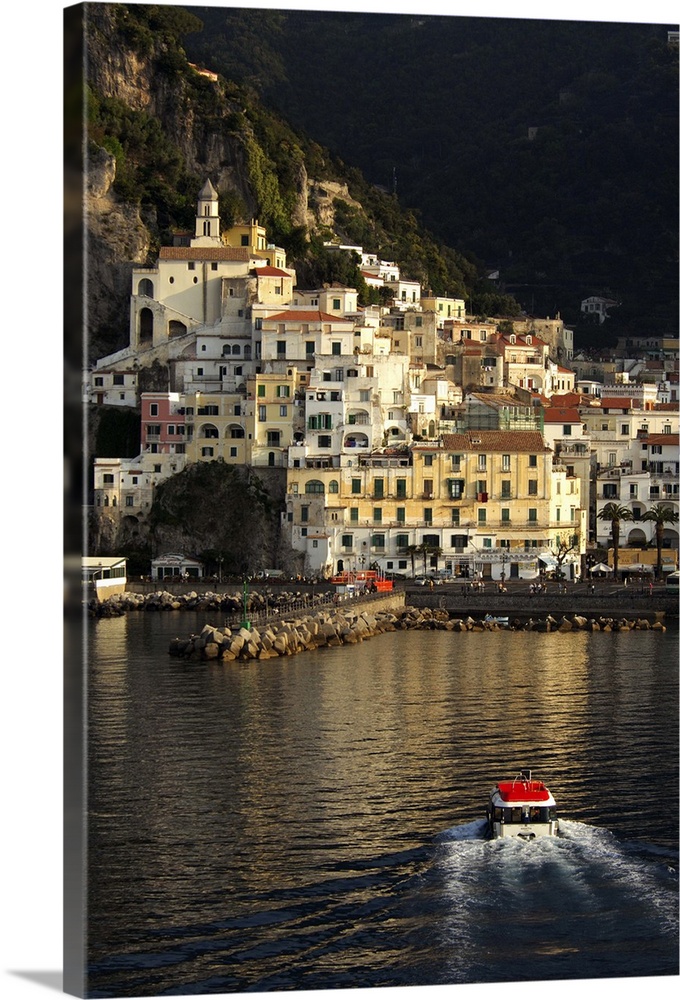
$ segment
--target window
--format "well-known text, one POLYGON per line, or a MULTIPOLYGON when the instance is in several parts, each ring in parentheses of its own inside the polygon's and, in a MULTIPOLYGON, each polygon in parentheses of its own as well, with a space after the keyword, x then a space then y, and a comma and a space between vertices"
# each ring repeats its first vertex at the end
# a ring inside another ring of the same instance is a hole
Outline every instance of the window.
POLYGON ((426 454, 424 457, 424 465, 427 467, 431 467, 433 464, 433 455, 431 454, 426 454))
POLYGON ((350 522, 358 523, 359 517, 358 518, 359 512, 358 508, 350 508, 350 522))
POLYGON ((337 480, 330 480, 328 490, 332 494, 338 494, 339 490, 339 485, 337 480))
POLYGON ((331 352, 333 356, 341 356, 341 342, 332 342, 331 347, 331 352))
POLYGON ((315 351, 315 341, 307 341, 305 344, 305 352, 307 356, 313 356, 315 351))
POLYGON ((334 298, 333 301, 333 309, 338 310, 341 308, 341 302, 340 298, 334 298))
POLYGON ((301 506, 301 515, 300 519, 302 523, 309 522, 309 506, 301 506))
POLYGON ((112 485, 114 482, 114 478, 113 474, 104 474, 103 477, 103 481, 104 485, 112 485))
POLYGON ((275 430, 267 431, 267 447, 280 447, 280 432, 275 430))
POLYGON ((259 384, 257 388, 257 393, 258 397, 264 397, 266 394, 266 388, 264 384, 259 384))
POLYGON ((361 478, 353 478, 351 481, 351 492, 354 494, 361 494, 361 478))
POLYGON ((511 495, 511 480, 502 480, 501 485, 501 494, 502 498, 509 498, 511 495))
POLYGON ((281 358, 285 359, 286 355, 286 341, 277 341, 276 346, 277 358, 281 359, 281 358))
POLYGON ((510 472, 510 454, 503 454, 502 457, 501 469, 505 472, 510 472))
POLYGON ((401 499, 406 497, 406 479, 402 478, 397 478, 396 483, 396 496, 401 499))
POLYGON ((457 454, 451 454, 452 471, 459 471, 461 462, 461 455, 457 454))
POLYGON ((382 523, 382 508, 378 507, 373 507, 373 521, 376 523, 382 523))
POLYGON ((319 435, 318 444, 319 448, 330 448, 332 443, 331 435, 319 435))
POLYGON ((617 484, 613 483, 611 484, 605 483, 603 486, 603 497, 606 499, 613 499, 617 497, 617 484))
POLYGON ((626 423, 621 425, 621 432, 622 436, 629 436, 630 434, 630 425, 626 423))
POLYGON ((452 499, 458 499, 462 498, 464 491, 465 481, 460 479, 451 479, 449 482, 449 497, 452 499))
POLYGON ((286 384, 282 385, 276 385, 276 396, 279 398, 290 398, 290 386, 286 384))
POLYGON ((530 523, 536 523, 538 520, 538 512, 536 508, 529 508, 528 513, 528 519, 530 523))
POLYGON ((478 510, 478 514, 477 518, 480 525, 486 524, 487 516, 487 512, 485 508, 481 508, 478 510))
POLYGON ((235 447, 230 447, 229 451, 230 457, 235 458, 237 457, 238 453, 238 449, 235 447))
POLYGON ((404 524, 406 520, 406 509, 403 507, 398 507, 396 510, 396 519, 399 524, 404 524))
POLYGON ((665 434, 669 434, 672 432, 670 424, 665 424, 663 427, 663 433, 665 434))
POLYGON ((409 544, 409 535, 406 533, 398 533, 395 538, 397 549, 406 549, 409 544))
POLYGON ((537 466, 537 455, 529 455, 529 467, 532 468, 536 468, 537 466))
POLYGON ((374 549, 385 549, 385 535, 381 533, 374 533, 371 538, 371 544, 374 549))
POLYGON ((460 508, 455 508, 451 510, 451 522, 452 526, 456 526, 456 527, 460 525, 460 508))
POLYGON ((433 509, 428 507, 423 509, 423 517, 424 523, 428 525, 432 525, 433 519, 433 509))
POLYGON ((487 467, 487 458, 486 454, 478 454, 478 471, 485 471, 487 467))
POLYGON ((528 482, 528 495, 538 495, 538 480, 530 479, 528 482))
POLYGON ((97 387, 103 387, 104 383, 103 377, 95 377, 94 381, 94 385, 97 387))
POLYGON ((287 413, 288 407, 284 404, 285 405, 280 405, 279 411, 279 415, 282 417, 287 417, 287 413))
POLYGON ((511 518, 510 517, 510 508, 503 508, 501 511, 501 521, 505 523, 509 523, 511 518))
POLYGON ((161 424, 147 424, 147 436, 159 436, 161 431, 161 424))
POLYGON ((374 488, 373 493, 374 497, 382 499, 384 495, 384 478, 376 478, 374 481, 374 488))
POLYGON ((428 478, 423 480, 423 489, 425 497, 431 497, 433 494, 433 480, 428 478))
POLYGON ((267 417, 267 409, 266 405, 259 405, 258 408, 258 421, 266 421, 267 417))
POLYGON ((134 506, 134 500, 132 496, 126 496, 125 506, 131 507, 134 506))
POLYGON ((212 457, 214 454, 214 449, 211 447, 203 447, 201 453, 203 458, 204 457, 212 457))
POLYGON ((113 386, 120 386, 124 385, 124 374, 114 374, 113 379, 113 386))
POLYGON ((564 424, 562 429, 563 435, 564 436, 571 436, 572 432, 572 426, 569 424, 564 424))
POLYGON ((158 404, 156 403, 151 403, 150 406, 150 416, 157 416, 158 414, 158 404))
POLYGON ((347 549, 352 549, 353 545, 353 534, 343 534, 341 537, 341 544, 342 548, 347 549))

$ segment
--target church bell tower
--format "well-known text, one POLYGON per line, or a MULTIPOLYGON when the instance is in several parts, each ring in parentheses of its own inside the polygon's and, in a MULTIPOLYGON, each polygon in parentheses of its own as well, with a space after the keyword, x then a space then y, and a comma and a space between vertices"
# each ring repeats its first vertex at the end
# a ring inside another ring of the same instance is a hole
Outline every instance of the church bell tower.
POLYGON ((197 205, 197 210, 195 226, 195 237, 191 244, 197 245, 216 242, 221 244, 220 233, 218 194, 208 178, 199 194, 197 205))

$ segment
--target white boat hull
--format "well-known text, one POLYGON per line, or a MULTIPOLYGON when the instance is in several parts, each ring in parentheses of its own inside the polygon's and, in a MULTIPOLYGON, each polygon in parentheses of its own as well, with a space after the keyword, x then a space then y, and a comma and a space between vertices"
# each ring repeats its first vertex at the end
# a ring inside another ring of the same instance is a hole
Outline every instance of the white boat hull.
POLYGON ((558 836, 559 825, 557 819, 546 823, 531 823, 525 824, 503 823, 495 822, 490 824, 491 839, 506 838, 517 838, 527 840, 531 840, 541 837, 558 836))

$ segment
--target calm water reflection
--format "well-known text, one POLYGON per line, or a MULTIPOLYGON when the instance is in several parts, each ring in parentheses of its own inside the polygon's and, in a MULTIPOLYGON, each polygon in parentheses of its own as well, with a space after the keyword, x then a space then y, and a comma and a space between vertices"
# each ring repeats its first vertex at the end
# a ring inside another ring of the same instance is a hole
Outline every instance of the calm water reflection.
POLYGON ((168 657, 169 639, 202 628, 202 616, 142 614, 92 623, 90 664, 90 863, 91 991, 98 996, 490 981, 509 979, 677 973, 676 882, 678 793, 677 634, 396 633, 353 646, 258 663, 199 666, 168 657), (480 839, 478 824, 490 784, 528 764, 553 787, 569 835, 549 850, 514 858, 480 839), (521 907, 514 918, 527 958, 524 975, 501 961, 502 948, 489 923, 499 886, 516 878, 529 857, 544 891, 539 904, 551 941, 524 935, 521 907), (587 886, 593 913, 610 913, 606 944, 591 933, 586 946, 574 920, 559 919, 567 886, 587 886), (656 907, 631 922, 630 884, 642 878, 649 898, 661 900, 665 923, 658 924, 656 907), (632 927, 645 944, 633 959, 628 939, 632 927), (625 873, 614 889, 606 880, 613 869, 625 873), (492 910, 483 918, 474 901, 484 899, 492 910), (453 895, 449 874, 457 870, 453 895))

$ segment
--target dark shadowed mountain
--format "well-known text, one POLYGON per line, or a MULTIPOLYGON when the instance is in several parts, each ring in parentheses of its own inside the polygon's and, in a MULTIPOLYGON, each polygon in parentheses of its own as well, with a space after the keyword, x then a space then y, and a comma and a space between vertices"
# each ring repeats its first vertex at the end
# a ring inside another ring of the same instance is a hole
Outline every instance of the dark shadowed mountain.
POLYGON ((188 57, 217 71, 257 97, 299 131, 361 171, 368 181, 394 195, 445 245, 499 273, 505 285, 531 313, 546 314, 559 310, 571 323, 578 319, 578 302, 588 294, 605 294, 623 302, 614 322, 621 329, 653 333, 678 330, 678 49, 667 41, 670 25, 611 23, 191 7, 205 27, 183 38, 188 57))

